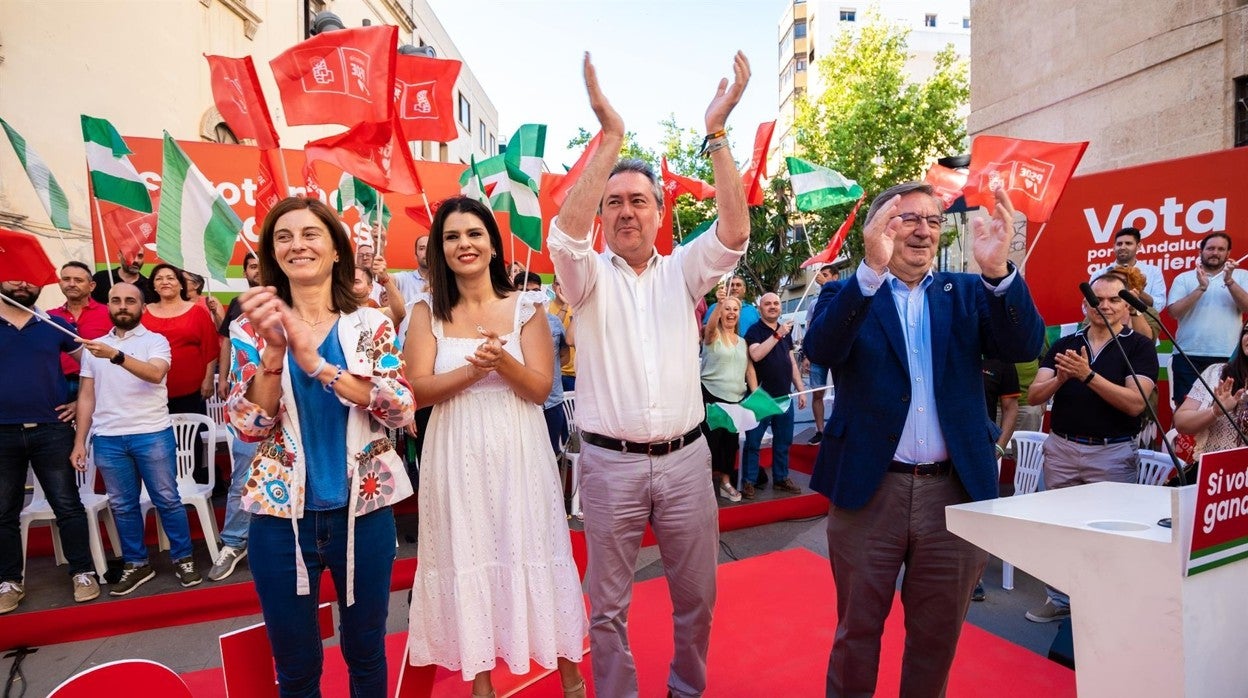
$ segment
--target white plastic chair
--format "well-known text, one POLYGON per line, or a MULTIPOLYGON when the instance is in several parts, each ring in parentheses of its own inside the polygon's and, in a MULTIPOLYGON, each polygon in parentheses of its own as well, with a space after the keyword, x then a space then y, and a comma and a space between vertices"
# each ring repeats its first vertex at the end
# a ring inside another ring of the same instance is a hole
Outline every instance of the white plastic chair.
POLYGON ((1144 449, 1140 449, 1138 453, 1140 460, 1140 467, 1137 482, 1143 485, 1163 485, 1169 478, 1174 471, 1173 463, 1167 453, 1144 449))
MULTIPOLYGON (((177 468, 176 475, 179 495, 184 506, 193 506, 196 510, 205 541, 212 559, 216 560, 219 554, 218 538, 219 534, 211 499, 215 481, 215 467, 211 461, 216 443, 216 427, 211 418, 202 415, 177 413, 171 415, 175 435, 177 468), (195 448, 204 448, 208 480, 207 484, 194 481, 195 448), (201 439, 196 438, 197 430, 201 427, 207 430, 201 439)), ((140 510, 143 520, 154 507, 145 484, 141 484, 140 510)), ((160 550, 166 550, 171 547, 157 514, 156 523, 160 550)))
MULTIPOLYGON (((1026 431, 1016 431, 1012 436, 1011 441, 1015 457, 1016 467, 1014 477, 1014 496, 1033 493, 1042 489, 1043 460, 1043 444, 1048 435, 1042 432, 1026 431)), ((1014 566, 1003 560, 1002 571, 1002 588, 1011 591, 1014 587, 1014 566)))
POLYGON ((576 433, 575 412, 575 391, 564 391, 564 401, 562 405, 567 422, 569 438, 562 445, 561 451, 571 473, 570 496, 571 500, 570 507, 570 515, 579 519, 584 517, 580 505, 579 487, 580 473, 579 452, 571 452, 567 450, 572 437, 576 433))
POLYGON ((208 417, 212 419, 216 426, 214 440, 218 444, 225 444, 227 448, 231 448, 232 435, 230 431, 226 428, 228 423, 228 416, 225 409, 225 403, 214 395, 206 401, 208 417))
MULTIPOLYGON (((95 493, 96 468, 93 458, 88 457, 86 471, 75 473, 79 496, 87 516, 88 540, 96 573, 102 576, 108 569, 98 521, 102 514, 113 545, 114 553, 121 556, 120 541, 108 503, 108 494, 95 493)), ((32 500, 21 512, 19 517, 23 556, 23 575, 25 571, 26 554, 30 524, 45 520, 50 523, 56 565, 68 564, 64 554, 59 529, 55 523, 55 515, 38 480, 32 475, 34 489, 32 500)))

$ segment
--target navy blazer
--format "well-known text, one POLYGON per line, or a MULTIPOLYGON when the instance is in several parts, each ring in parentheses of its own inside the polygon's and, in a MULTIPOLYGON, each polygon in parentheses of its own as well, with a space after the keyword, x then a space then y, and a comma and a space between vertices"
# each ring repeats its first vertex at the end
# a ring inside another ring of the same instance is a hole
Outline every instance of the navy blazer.
MULTIPOLYGON (((883 481, 907 417, 911 385, 903 333, 891 290, 886 283, 871 297, 864 296, 854 274, 844 281, 825 283, 803 342, 808 359, 829 369, 835 391, 834 404, 815 463, 811 486, 840 508, 857 509, 866 505, 883 481)), ((973 501, 997 497, 998 481, 994 444, 1000 430, 987 417, 981 365, 984 356, 1011 362, 1032 361, 1041 353, 1045 327, 1021 275, 1015 277, 1005 295, 997 296, 986 288, 980 275, 936 272, 925 294, 931 322, 934 388, 940 426, 957 474, 973 501)))

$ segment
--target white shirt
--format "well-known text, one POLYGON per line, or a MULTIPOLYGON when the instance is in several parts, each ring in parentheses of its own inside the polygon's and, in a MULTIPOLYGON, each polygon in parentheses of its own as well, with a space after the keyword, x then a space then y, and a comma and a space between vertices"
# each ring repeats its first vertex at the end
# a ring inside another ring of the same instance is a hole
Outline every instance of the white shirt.
MULTIPOLYGON (((1145 292, 1153 298, 1152 308, 1159 313, 1167 305, 1166 285, 1162 268, 1146 263, 1136 261, 1134 267, 1142 273, 1146 280, 1145 292)), ((1118 265, 1116 261, 1099 268, 1089 277, 1089 283, 1118 265)))
POLYGON ((677 247, 670 256, 652 255, 640 277, 624 260, 611 252, 595 253, 590 236, 577 241, 559 229, 557 219, 551 223, 548 244, 557 277, 576 315, 577 381, 577 425, 584 430, 618 439, 646 443, 673 439, 695 428, 705 418, 699 383, 700 374, 697 302, 723 275, 734 268, 745 251, 730 250, 717 239, 716 225, 687 245, 677 247))
MULTIPOLYGON (((1209 281, 1207 290, 1201 294, 1185 316, 1179 319, 1175 338, 1188 355, 1227 358, 1238 345, 1241 327, 1241 314, 1226 284, 1223 272, 1209 281)), ((1176 276, 1169 295, 1171 305, 1191 294, 1198 287, 1197 272, 1193 269, 1176 276)), ((1248 287, 1248 270, 1234 269, 1233 281, 1243 287, 1248 287)))
MULTIPOLYGON (((114 436, 155 433, 171 427, 166 384, 163 378, 159 384, 149 383, 139 378, 123 367, 83 351, 80 378, 92 378, 94 382, 95 407, 92 422, 92 433, 105 436, 114 436)), ((143 361, 155 359, 162 360, 167 366, 171 361, 171 351, 168 341, 163 335, 150 331, 140 324, 123 337, 118 337, 116 327, 97 341, 121 350, 129 357, 143 361)))
POLYGON ((418 301, 420 297, 428 294, 428 280, 417 270, 392 273, 396 286, 403 297, 405 305, 411 305, 418 301))

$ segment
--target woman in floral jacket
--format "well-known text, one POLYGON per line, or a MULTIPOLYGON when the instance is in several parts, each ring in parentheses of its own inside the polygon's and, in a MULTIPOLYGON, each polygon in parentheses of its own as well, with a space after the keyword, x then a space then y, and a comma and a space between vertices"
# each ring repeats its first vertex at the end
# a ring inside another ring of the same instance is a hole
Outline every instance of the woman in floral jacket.
POLYGON ((275 660, 281 696, 319 695, 322 651, 316 611, 321 571, 328 568, 339 599, 341 642, 353 696, 384 696, 386 688, 385 633, 391 573, 395 555, 395 525, 390 505, 413 493, 404 466, 385 430, 410 424, 415 406, 394 341, 394 328, 378 310, 360 307, 352 292, 354 257, 343 227, 332 210, 316 199, 289 198, 277 203, 265 220, 260 236, 259 258, 264 286, 251 289, 240 298, 247 322, 239 324, 232 337, 236 383, 228 404, 231 420, 243 441, 262 441, 243 492, 241 507, 252 514, 249 535, 251 567, 275 660))

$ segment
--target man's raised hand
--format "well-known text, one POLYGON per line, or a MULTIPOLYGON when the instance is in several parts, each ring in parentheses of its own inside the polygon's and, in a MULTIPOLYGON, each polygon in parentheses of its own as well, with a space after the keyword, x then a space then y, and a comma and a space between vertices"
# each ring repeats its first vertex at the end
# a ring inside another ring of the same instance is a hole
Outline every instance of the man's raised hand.
POLYGON ((1015 218, 1015 210, 1004 188, 1000 187, 993 191, 996 203, 990 220, 982 216, 972 219, 973 241, 973 255, 984 276, 991 278, 998 278, 1006 276, 1008 272, 1008 257, 1010 240, 1013 234, 1013 226, 1015 218))
POLYGON ((883 273, 891 260, 895 246, 897 236, 902 235, 900 228, 902 222, 897 217, 898 205, 902 196, 897 195, 879 209, 864 227, 864 260, 868 266, 878 273, 883 273))
POLYGON ((622 139, 625 133, 623 120, 609 102, 599 86, 595 68, 592 63, 589 52, 585 52, 583 62, 584 78, 591 106, 601 126, 604 136, 615 136, 622 139))
POLYGON ((721 79, 715 94, 705 114, 705 123, 708 133, 714 133, 724 129, 729 115, 740 100, 751 74, 749 64, 743 52, 739 51, 734 56, 733 70, 734 76, 731 85, 726 78, 721 79))

